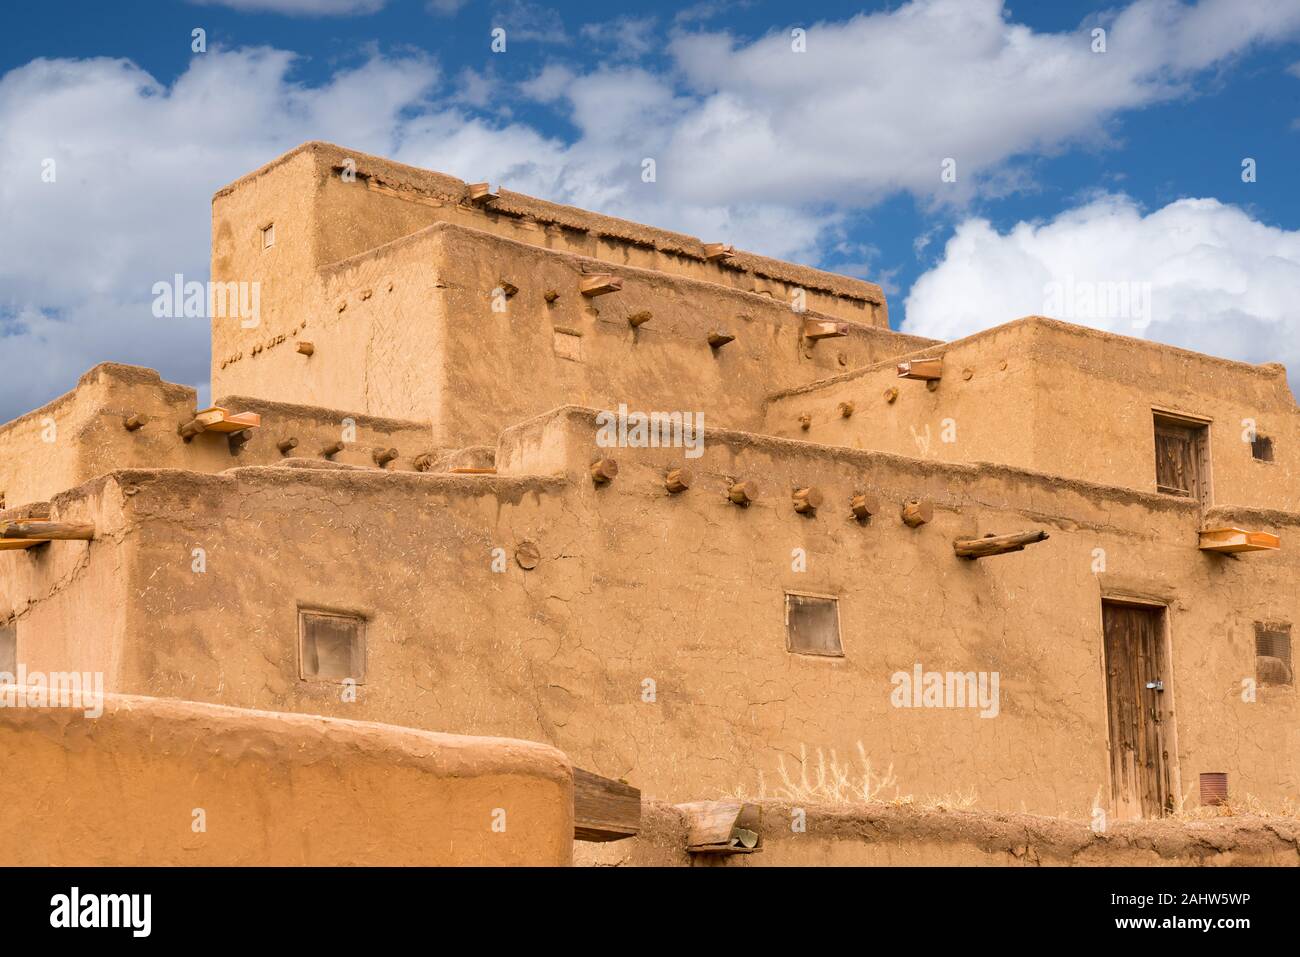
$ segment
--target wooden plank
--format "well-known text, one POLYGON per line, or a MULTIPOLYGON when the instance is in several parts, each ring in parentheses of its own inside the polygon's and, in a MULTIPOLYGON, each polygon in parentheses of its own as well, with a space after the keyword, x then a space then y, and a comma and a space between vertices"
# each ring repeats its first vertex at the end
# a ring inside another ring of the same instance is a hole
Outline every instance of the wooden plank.
POLYGON ((449 474, 496 475, 497 471, 495 467, 457 467, 448 469, 449 474))
POLYGON ((12 539, 0 538, 0 551, 29 549, 38 545, 45 544, 45 540, 31 539, 12 539))
POLYGON ((93 540, 95 531, 94 525, 29 521, 6 523, 0 535, 1 539, 33 540, 37 542, 59 540, 93 540))
POLYGON ((468 184, 467 197, 470 202, 476 204, 482 204, 492 202, 499 198, 498 192, 492 190, 489 183, 484 182, 482 183, 468 184))
POLYGON ((233 433, 247 429, 260 427, 260 414, 249 412, 234 414, 221 407, 213 407, 196 412, 192 420, 182 425, 178 431, 186 440, 202 432, 233 433))
POLYGON ((814 341, 827 338, 848 336, 849 323, 808 317, 803 320, 803 337, 814 341))
POLYGON ((939 380, 942 376, 942 357, 911 360, 897 364, 897 373, 899 378, 926 380, 939 380))
POLYGON ((956 555, 963 558, 974 559, 1020 551, 1028 545, 1048 539, 1049 535, 1043 529, 1028 532, 999 535, 990 534, 978 539, 954 540, 953 544, 956 555))
POLYGON ((759 825, 760 811, 758 806, 737 801, 705 801, 677 805, 677 809, 685 815, 688 827, 687 848, 690 853, 751 853, 759 849, 759 825))
POLYGON ((607 842, 635 836, 640 830, 641 804, 641 792, 635 787, 574 767, 574 821, 575 839, 590 842, 607 842))
POLYGON ((621 290, 623 283, 622 279, 611 274, 590 274, 583 277, 580 286, 581 294, 588 297, 593 297, 615 292, 621 290))
POLYGON ((688 846, 724 844, 729 841, 743 806, 742 802, 717 801, 719 802, 693 802, 676 805, 686 816, 688 825, 687 842, 688 846))
POLYGON ((1223 553, 1234 553, 1254 551, 1279 550, 1281 537, 1267 532, 1251 531, 1233 527, 1202 529, 1199 534, 1199 550, 1223 553))

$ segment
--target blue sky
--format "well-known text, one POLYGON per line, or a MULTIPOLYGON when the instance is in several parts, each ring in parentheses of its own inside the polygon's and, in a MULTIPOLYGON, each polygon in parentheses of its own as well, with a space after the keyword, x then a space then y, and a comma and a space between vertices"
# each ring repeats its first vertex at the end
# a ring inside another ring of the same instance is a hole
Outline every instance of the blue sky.
POLYGON ((221 185, 306 139, 320 138, 413 163, 875 280, 886 286, 895 327, 948 339, 1043 309, 1046 287, 1063 283, 1128 283, 1149 293, 1144 315, 1081 312, 1064 318, 1255 362, 1282 361, 1300 372, 1300 165, 1300 0, 1143 0, 1101 8, 1088 3, 932 0, 887 4, 680 3, 561 3, 386 0, 211 0, 207 2, 46 3, 5 9, 0 66, 0 342, 14 372, 0 386, 0 420, 49 400, 100 358, 155 366, 168 378, 203 388, 207 375, 207 333, 201 322, 152 318, 150 286, 177 273, 206 279, 210 195, 221 185), (645 156, 659 164, 655 184, 640 181, 645 156), (206 30, 207 52, 191 51, 193 29, 206 30), (495 27, 506 30, 506 51, 489 49, 495 27), (57 182, 40 179, 44 160, 57 161, 57 182), (956 182, 942 180, 944 161, 955 161, 956 182), (1095 28, 1106 29, 1106 51, 1095 51, 1095 28), (1254 182, 1242 181, 1244 160, 1254 160, 1254 182), (795 28, 805 31, 803 51, 791 47, 795 28))

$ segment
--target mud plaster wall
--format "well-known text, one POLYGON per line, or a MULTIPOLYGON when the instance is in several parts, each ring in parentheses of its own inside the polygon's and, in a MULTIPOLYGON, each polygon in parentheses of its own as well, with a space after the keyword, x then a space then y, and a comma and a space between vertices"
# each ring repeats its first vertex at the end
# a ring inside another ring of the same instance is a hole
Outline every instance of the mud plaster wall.
POLYGON ((0 551, 0 623, 16 622, 17 660, 36 672, 65 670, 64 663, 78 671, 103 673, 106 687, 111 687, 120 673, 119 668, 127 646, 126 635, 133 555, 129 542, 130 530, 124 527, 122 516, 123 497, 117 485, 99 480, 53 498, 49 510, 52 520, 95 525, 99 539, 93 542, 73 541, 50 542, 30 549, 0 551))
MULTIPOLYGON (((309 204, 310 230, 298 233, 310 248, 314 266, 350 258, 439 222, 456 223, 524 242, 618 264, 653 270, 763 294, 788 304, 795 289, 803 289, 809 308, 881 328, 889 327, 885 297, 877 284, 738 251, 728 261, 706 261, 703 243, 698 238, 501 190, 497 201, 481 206, 468 202, 466 183, 450 176, 318 142, 305 144, 219 191, 214 200, 214 217, 235 233, 284 213, 278 199, 285 193, 296 197, 294 212, 309 204), (356 175, 349 180, 342 176, 349 165, 356 175)), ((232 276, 214 265, 213 276, 232 276)))
POLYGON ((189 702, 106 695, 104 715, 88 720, 80 710, 12 707, 20 692, 10 688, 0 709, 0 761, 23 772, 2 775, 0 797, 7 811, 0 818, 0 862, 7 866, 196 865, 564 865, 570 863, 573 827, 571 770, 562 753, 531 742, 444 735, 357 722, 223 708, 189 702), (494 809, 505 810, 505 831, 492 829, 494 809), (203 809, 205 831, 194 831, 195 809, 203 809))
MULTIPOLYGON (((982 807, 1080 816, 1109 788, 1099 606, 1103 593, 1168 601, 1180 794, 1191 791, 1201 771, 1228 771, 1233 792, 1277 803, 1300 786, 1295 690, 1263 688, 1255 704, 1241 701, 1241 681, 1254 675, 1254 620, 1297 620, 1296 563, 1289 552, 1228 559, 1196 551, 1197 510, 1190 504, 1002 469, 947 466, 728 433, 712 434, 691 491, 671 497, 661 488, 664 469, 684 463, 680 450, 617 450, 622 471, 610 488, 596 489, 582 476, 593 451, 591 413, 567 411, 519 430, 550 427, 567 449, 560 476, 444 476, 251 468, 214 476, 151 472, 116 473, 128 512, 131 605, 117 690, 546 741, 596 773, 625 778, 652 797, 692 801, 776 781, 776 758, 823 746, 851 760, 861 740, 879 768, 893 762, 900 789, 919 797, 974 790, 982 807), (344 704, 339 685, 299 680, 297 643, 299 607, 354 613, 366 618, 367 666, 358 702, 344 704), (970 710, 892 708, 890 675, 920 662, 926 670, 1000 672, 1001 714, 990 720, 970 710), (787 654, 783 590, 838 596, 845 658, 787 654), (953 557, 952 538, 1037 527, 1053 536, 1025 553, 971 563, 953 557), (888 508, 864 527, 847 516, 847 499, 860 488, 877 489, 888 508), (897 521, 897 504, 914 495, 934 498, 935 521, 915 531, 897 521), (827 503, 814 519, 792 512, 789 489, 811 481, 824 489, 827 503), (761 501, 743 511, 722 497, 728 477, 754 478, 762 488, 761 501), (527 539, 539 543, 542 563, 527 573, 514 562, 515 547, 527 539), (190 550, 207 549, 207 573, 191 572, 190 550), (806 549, 808 571, 791 570, 795 547, 806 549), (491 571, 496 547, 506 550, 506 571, 491 571), (1106 571, 1093 572, 1097 548, 1105 549, 1106 571), (655 701, 642 700, 647 677, 655 682, 655 701)), ((511 433, 497 458, 508 471, 526 467, 530 443, 511 433)), ((1289 535, 1296 516, 1258 516, 1289 535)))
POLYGON ((643 830, 635 839, 599 845, 575 845, 575 864, 587 866, 713 866, 736 867, 805 866, 1300 866, 1300 826, 1287 819, 1253 817, 1187 822, 1169 820, 1119 823, 1097 834, 1085 823, 1014 814, 932 810, 883 804, 863 806, 801 805, 802 819, 796 818, 793 805, 762 801, 761 852, 747 855, 692 855, 685 852, 686 822, 680 811, 670 805, 648 801, 643 807, 643 830))
POLYGON ((854 448, 869 448, 946 461, 997 462, 1146 491, 1155 491, 1153 408, 1210 419, 1211 481, 1215 503, 1300 510, 1300 421, 1281 366, 1250 366, 1033 317, 915 354, 944 356, 943 379, 933 392, 922 381, 898 379, 894 361, 835 378, 820 386, 777 395, 768 402, 764 432, 854 448), (1275 462, 1257 462, 1242 435, 1245 419, 1255 419, 1258 433, 1274 438, 1275 462), (852 417, 843 419, 837 406, 846 400, 856 403, 852 417), (946 420, 950 421, 955 442, 943 442, 946 420), (812 414, 811 429, 801 429, 798 416, 812 414), (898 388, 898 398, 890 404, 883 395, 888 388, 898 388))
POLYGON ((751 427, 761 418, 763 396, 773 388, 801 384, 923 345, 930 341, 854 324, 846 337, 815 342, 802 338, 802 318, 784 303, 718 286, 638 269, 609 266, 451 224, 438 224, 417 234, 321 269, 322 289, 298 325, 281 331, 273 320, 247 332, 228 326, 214 330, 215 346, 227 356, 214 370, 214 391, 255 395, 431 422, 436 442, 448 446, 486 443, 514 422, 566 403, 699 411, 712 421, 751 427), (624 279, 623 291, 592 298, 578 292, 585 270, 607 269, 624 279), (706 339, 715 330, 737 338, 715 351, 706 339), (294 339, 311 341, 316 351, 310 358, 297 354, 294 339), (634 330, 627 319, 646 312, 653 318, 634 330), (274 342, 285 334, 286 340, 264 350, 248 343, 274 342), (494 299, 495 289, 519 291, 494 299))
POLYGON ((162 381, 155 370, 106 362, 84 374, 75 389, 48 405, 0 427, 0 485, 10 509, 47 499, 115 469, 135 467, 179 468, 212 473, 242 465, 278 463, 286 458, 320 458, 321 449, 347 437, 346 448, 332 457, 338 463, 374 467, 374 451, 397 448, 400 456, 386 464, 388 469, 414 469, 416 456, 436 449, 427 423, 367 416, 347 411, 287 404, 237 396, 222 396, 214 403, 236 412, 254 412, 262 415, 262 427, 248 432, 249 440, 233 446, 226 434, 202 433, 186 443, 176 429, 195 413, 195 390, 162 381), (136 414, 147 416, 146 424, 131 432, 124 427, 123 419, 136 414), (285 455, 276 444, 291 437, 300 444, 285 455))
POLYGON ((194 390, 162 381, 154 370, 105 362, 83 374, 74 389, 44 406, 0 427, 0 489, 9 508, 47 500, 56 493, 76 486, 101 473, 131 461, 143 463, 149 459, 132 459, 125 452, 133 443, 121 420, 137 412, 175 421, 178 409, 193 410, 194 390))

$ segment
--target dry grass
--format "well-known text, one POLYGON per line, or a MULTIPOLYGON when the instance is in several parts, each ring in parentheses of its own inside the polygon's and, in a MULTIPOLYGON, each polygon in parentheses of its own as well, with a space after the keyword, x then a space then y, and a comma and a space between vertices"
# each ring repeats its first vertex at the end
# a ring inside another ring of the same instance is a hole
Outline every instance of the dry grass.
POLYGON ((931 797, 919 801, 911 795, 901 795, 892 763, 880 774, 861 743, 857 742, 858 762, 841 764, 834 748, 827 751, 817 747, 815 763, 809 760, 806 746, 801 744, 799 760, 793 769, 787 767, 784 756, 778 757, 778 772, 782 783, 769 793, 763 773, 759 772, 758 793, 749 793, 742 784, 731 796, 743 800, 773 799, 798 804, 854 805, 858 804, 887 803, 897 806, 914 806, 927 810, 952 810, 969 808, 975 804, 976 796, 973 792, 931 797))
POLYGON ((1290 798, 1286 798, 1278 809, 1269 808, 1251 794, 1247 793, 1243 799, 1230 799, 1219 805, 1190 805, 1189 801, 1191 794, 1191 790, 1185 795, 1180 795, 1175 803, 1175 808, 1169 819, 1181 821, 1205 821, 1233 817, 1247 816, 1285 819, 1300 822, 1300 805, 1290 798))

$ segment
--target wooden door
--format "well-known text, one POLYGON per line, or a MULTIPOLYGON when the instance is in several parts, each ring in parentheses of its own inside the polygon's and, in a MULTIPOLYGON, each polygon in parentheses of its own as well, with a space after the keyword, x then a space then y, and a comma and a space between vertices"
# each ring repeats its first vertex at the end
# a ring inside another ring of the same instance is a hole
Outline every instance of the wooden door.
POLYGON ((1169 676, 1164 652, 1162 608, 1108 602, 1103 604, 1103 621, 1112 790, 1115 812, 1120 818, 1157 817, 1172 810, 1173 794, 1169 752, 1172 717, 1167 708, 1169 676))
POLYGON ((1157 490, 1162 493, 1187 496, 1200 501, 1204 500, 1203 488, 1202 463, 1205 428, 1174 423, 1167 420, 1157 419, 1155 423, 1155 442, 1157 490))

